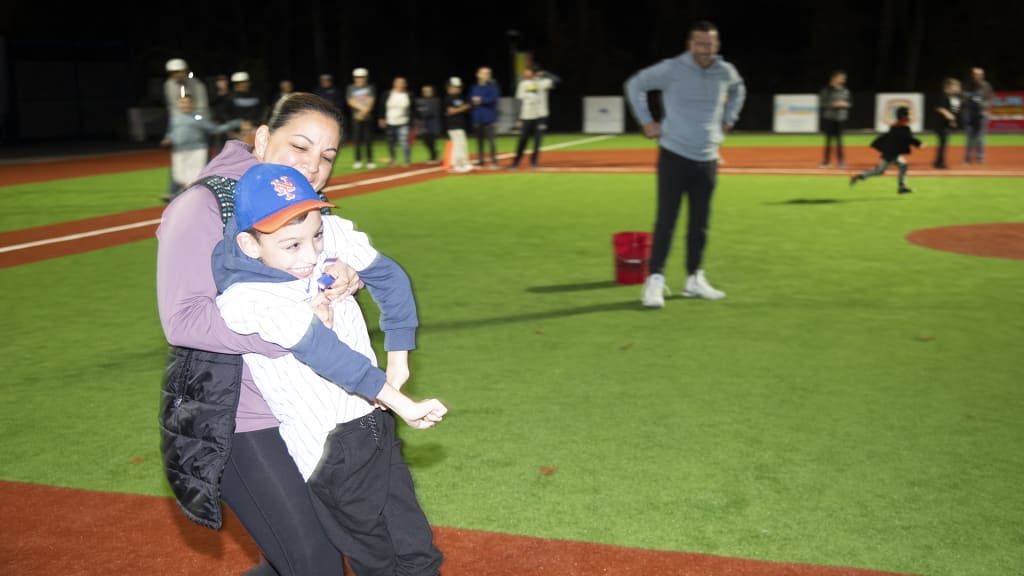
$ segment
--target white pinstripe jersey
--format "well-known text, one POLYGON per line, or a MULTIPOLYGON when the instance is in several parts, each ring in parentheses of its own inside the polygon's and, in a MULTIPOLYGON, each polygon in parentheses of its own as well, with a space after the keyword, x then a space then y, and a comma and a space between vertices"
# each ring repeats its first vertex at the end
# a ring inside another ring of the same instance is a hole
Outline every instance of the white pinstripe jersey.
MULTIPOLYGON (((250 369, 255 383, 280 423, 280 434, 304 478, 308 480, 320 460, 327 436, 338 424, 358 418, 372 411, 373 405, 362 397, 350 394, 317 374, 290 354, 275 358, 250 353, 243 356, 250 369)), ((265 340, 287 348, 295 345, 306 333, 315 315, 308 303, 318 292, 317 280, 322 272, 325 258, 335 256, 358 271, 366 268, 378 256, 366 235, 356 231, 350 221, 331 215, 324 215, 324 249, 310 278, 278 283, 260 282, 242 282, 231 285, 216 300, 225 321, 233 331, 244 334, 257 333, 265 340)), ((362 311, 354 297, 334 302, 333 330, 342 342, 368 358, 375 367, 377 362, 362 311)))

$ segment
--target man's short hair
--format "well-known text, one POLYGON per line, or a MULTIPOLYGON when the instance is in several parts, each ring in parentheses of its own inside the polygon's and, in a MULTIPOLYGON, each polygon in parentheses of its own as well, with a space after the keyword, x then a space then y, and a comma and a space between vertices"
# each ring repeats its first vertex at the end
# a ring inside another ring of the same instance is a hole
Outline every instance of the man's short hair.
POLYGON ((695 32, 717 32, 718 30, 717 26, 711 22, 707 20, 698 20, 691 25, 689 32, 691 38, 695 32))

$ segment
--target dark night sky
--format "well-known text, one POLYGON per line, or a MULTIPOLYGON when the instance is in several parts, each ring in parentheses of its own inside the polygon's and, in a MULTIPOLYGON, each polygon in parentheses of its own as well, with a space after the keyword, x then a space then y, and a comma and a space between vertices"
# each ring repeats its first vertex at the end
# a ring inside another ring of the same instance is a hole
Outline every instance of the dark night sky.
POLYGON ((1019 2, 856 1, 764 3, 669 0, 468 2, 288 2, 264 3, 227 0, 187 5, 183 3, 150 4, 161 12, 155 17, 83 4, 63 10, 64 18, 54 19, 51 4, 23 2, 0 9, 0 34, 5 38, 11 101, 37 98, 43 88, 18 86, 19 82, 47 83, 29 70, 52 59, 122 60, 123 78, 97 80, 115 85, 121 100, 135 106, 151 100, 153 80, 162 78, 165 59, 181 55, 201 77, 247 68, 267 96, 280 78, 291 77, 299 90, 312 88, 319 72, 331 71, 344 85, 353 66, 366 66, 380 86, 399 74, 407 76, 414 87, 426 82, 441 83, 451 74, 471 78, 477 65, 491 65, 507 94, 512 88, 509 30, 519 30, 518 48, 532 51, 543 65, 562 76, 564 83, 552 98, 552 108, 577 116, 578 99, 584 95, 620 94, 623 80, 634 70, 683 51, 688 24, 701 17, 719 25, 723 56, 737 65, 751 93, 768 99, 772 93, 817 91, 834 67, 847 69, 852 91, 935 90, 945 75, 964 77, 970 65, 984 66, 995 89, 1024 89, 1024 62, 1018 41, 1024 12, 1019 2))

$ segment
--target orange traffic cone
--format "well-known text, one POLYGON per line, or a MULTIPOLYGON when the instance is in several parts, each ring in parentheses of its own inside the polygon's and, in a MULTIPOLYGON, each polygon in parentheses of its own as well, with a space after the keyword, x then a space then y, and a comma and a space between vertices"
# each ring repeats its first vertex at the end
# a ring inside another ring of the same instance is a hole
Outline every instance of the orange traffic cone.
POLYGON ((447 140, 445 146, 442 162, 442 170, 446 171, 451 170, 452 166, 453 144, 451 140, 447 140))

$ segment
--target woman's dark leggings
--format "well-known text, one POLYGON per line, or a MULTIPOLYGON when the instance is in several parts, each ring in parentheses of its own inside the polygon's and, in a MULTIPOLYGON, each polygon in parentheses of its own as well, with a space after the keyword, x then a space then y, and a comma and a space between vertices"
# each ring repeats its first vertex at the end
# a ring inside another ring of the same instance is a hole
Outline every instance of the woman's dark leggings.
POLYGON ((663 148, 659 148, 657 171, 658 186, 657 209, 649 267, 650 274, 662 274, 671 245, 684 194, 688 197, 688 219, 686 235, 686 267, 688 274, 693 274, 701 267, 704 249, 706 245, 712 195, 717 182, 717 161, 694 161, 671 152, 663 148))
POLYGON ((221 483, 222 498, 256 542, 271 566, 262 566, 249 571, 248 575, 313 576, 341 576, 343 572, 342 554, 331 543, 316 516, 306 484, 296 466, 276 428, 234 434, 231 451, 221 483))

